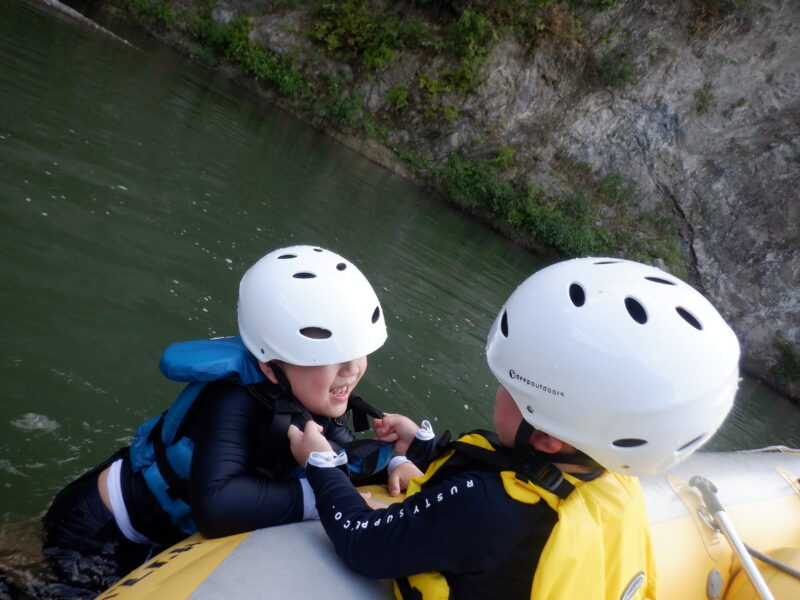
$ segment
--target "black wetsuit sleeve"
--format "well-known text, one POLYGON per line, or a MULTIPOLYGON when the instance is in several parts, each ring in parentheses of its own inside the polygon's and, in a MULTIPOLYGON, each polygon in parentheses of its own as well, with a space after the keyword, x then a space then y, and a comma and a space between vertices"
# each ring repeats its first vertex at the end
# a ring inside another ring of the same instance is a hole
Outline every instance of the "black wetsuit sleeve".
POLYGON ((371 510, 339 469, 308 467, 308 479, 315 491, 320 519, 337 552, 351 569, 368 577, 393 578, 431 571, 455 573, 478 573, 490 571, 493 564, 516 546, 530 530, 530 505, 525 506, 510 499, 503 489, 497 474, 485 472, 470 472, 457 475, 385 509, 371 510))
POLYGON ((425 472, 432 461, 439 457, 441 449, 438 438, 433 438, 429 440, 422 440, 416 438, 411 442, 405 456, 410 460, 421 470, 425 472))
POLYGON ((197 401, 202 401, 191 435, 195 445, 190 472, 190 496, 193 516, 200 532, 207 537, 219 537, 269 526, 302 520, 303 514, 302 487, 297 479, 279 480, 269 478, 258 472, 258 443, 264 421, 269 415, 265 408, 243 388, 230 385, 216 388, 197 401))

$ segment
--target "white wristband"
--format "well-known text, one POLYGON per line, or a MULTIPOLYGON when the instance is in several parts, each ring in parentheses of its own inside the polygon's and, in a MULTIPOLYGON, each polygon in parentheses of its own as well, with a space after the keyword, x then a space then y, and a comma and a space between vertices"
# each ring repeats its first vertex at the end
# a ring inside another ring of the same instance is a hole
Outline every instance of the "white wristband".
POLYGON ((388 473, 391 474, 393 470, 402 464, 408 462, 412 462, 404 455, 396 455, 391 458, 388 465, 387 470, 388 473))
POLYGON ((423 420, 420 428, 417 432, 415 437, 422 441, 427 441, 433 439, 435 436, 431 423, 427 420, 423 420))
POLYGON ((338 454, 331 450, 316 452, 311 452, 307 460, 307 465, 324 468, 331 467, 336 467, 342 465, 347 464, 347 456, 343 451, 338 454))

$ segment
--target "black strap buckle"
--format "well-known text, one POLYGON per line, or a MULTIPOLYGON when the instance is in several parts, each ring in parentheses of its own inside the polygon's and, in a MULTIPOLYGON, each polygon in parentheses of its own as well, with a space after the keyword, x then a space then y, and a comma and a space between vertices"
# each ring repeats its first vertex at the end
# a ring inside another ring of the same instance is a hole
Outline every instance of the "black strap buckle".
POLYGON ((563 476, 560 470, 552 464, 549 463, 542 466, 534 475, 537 483, 546 489, 552 491, 558 488, 564 480, 563 476))

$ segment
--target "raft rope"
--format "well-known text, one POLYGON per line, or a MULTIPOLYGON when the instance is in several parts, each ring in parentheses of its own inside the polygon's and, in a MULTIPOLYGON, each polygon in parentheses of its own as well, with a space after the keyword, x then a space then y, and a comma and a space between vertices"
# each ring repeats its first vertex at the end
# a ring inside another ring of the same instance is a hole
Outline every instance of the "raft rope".
POLYGON ((755 558, 789 575, 800 580, 800 570, 794 568, 775 559, 770 556, 755 549, 744 543, 744 545, 749 554, 755 558))
MULTIPOLYGON (((766 554, 754 549, 745 543, 744 546, 749 554, 755 558, 795 578, 800 579, 800 571, 773 558, 766 554)), ((775 452, 789 454, 800 454, 800 448, 793 448, 782 445, 774 445, 765 447, 741 451, 750 453, 769 452, 775 452)), ((800 478, 797 482, 800 483, 800 478)))

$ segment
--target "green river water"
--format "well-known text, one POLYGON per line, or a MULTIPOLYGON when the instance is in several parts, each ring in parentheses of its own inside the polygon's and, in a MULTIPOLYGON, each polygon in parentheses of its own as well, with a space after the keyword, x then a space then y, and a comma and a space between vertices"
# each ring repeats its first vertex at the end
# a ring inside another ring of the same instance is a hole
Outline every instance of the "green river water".
MULTIPOLYGON (((61 486, 129 441, 136 425, 166 408, 181 387, 161 377, 157 364, 161 351, 173 341, 235 334, 235 308, 238 279, 250 264, 273 248, 298 243, 319 245, 339 252, 357 264, 377 289, 387 317, 389 340, 374 356, 359 390, 371 403, 456 432, 490 425, 494 384, 483 357, 484 339, 499 306, 518 283, 546 262, 467 218, 409 182, 395 176, 211 72, 141 38, 133 49, 34 1, 4 0, 0 5, 0 306, 2 313, 0 361, 0 562, 21 563, 36 544, 36 518, 61 486)), ((742 385, 733 414, 707 448, 729 449, 778 444, 800 446, 799 407, 746 378, 742 385)))

